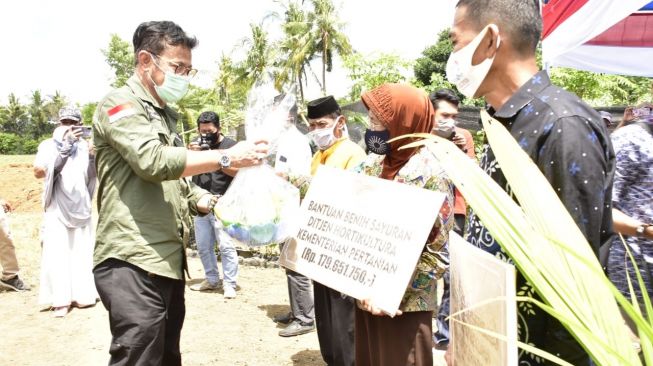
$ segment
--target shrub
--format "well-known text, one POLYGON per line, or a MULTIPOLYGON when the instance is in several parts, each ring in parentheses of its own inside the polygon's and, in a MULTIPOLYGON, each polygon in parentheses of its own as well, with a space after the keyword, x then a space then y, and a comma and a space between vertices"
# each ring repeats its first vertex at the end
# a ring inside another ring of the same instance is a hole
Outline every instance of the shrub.
POLYGON ((47 138, 47 135, 38 139, 33 139, 27 136, 20 136, 10 133, 0 133, 0 154, 9 155, 30 155, 36 153, 40 142, 47 138))

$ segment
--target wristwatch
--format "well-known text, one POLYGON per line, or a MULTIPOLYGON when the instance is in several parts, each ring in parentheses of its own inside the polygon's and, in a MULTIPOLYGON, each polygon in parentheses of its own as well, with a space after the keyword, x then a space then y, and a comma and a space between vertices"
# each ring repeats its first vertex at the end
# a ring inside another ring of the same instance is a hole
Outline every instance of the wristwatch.
POLYGON ((208 209, 208 213, 214 213, 214 209, 219 199, 222 195, 213 195, 210 200, 209 202, 208 209))
POLYGON ((226 154, 220 154, 219 158, 218 160, 221 166, 221 169, 228 168, 230 167, 230 163, 231 163, 230 157, 226 154))
POLYGON ((646 228, 653 225, 649 224, 640 224, 636 229, 636 236, 639 237, 644 237, 645 235, 646 228))

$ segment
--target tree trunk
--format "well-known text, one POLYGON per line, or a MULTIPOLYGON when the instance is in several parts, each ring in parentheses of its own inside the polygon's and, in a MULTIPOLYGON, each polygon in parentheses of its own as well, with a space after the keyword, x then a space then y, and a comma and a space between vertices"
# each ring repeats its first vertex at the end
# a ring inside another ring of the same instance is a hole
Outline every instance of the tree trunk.
POLYGON ((322 59, 323 63, 322 68, 322 92, 323 96, 326 96, 326 71, 327 53, 327 48, 326 39, 323 39, 323 50, 322 59))
POLYGON ((300 103, 298 104, 303 105, 304 103, 304 93, 303 89, 301 71, 297 76, 298 80, 300 95, 300 103))

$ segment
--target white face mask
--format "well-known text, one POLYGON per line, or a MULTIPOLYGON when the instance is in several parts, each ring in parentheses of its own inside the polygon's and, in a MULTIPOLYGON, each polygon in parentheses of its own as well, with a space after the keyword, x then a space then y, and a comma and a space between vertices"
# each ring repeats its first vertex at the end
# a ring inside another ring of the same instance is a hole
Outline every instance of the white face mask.
POLYGON ((334 129, 337 127, 338 123, 336 121, 336 125, 320 129, 317 129, 308 133, 308 135, 320 150, 326 150, 334 144, 337 139, 334 133, 334 129))
POLYGON ((436 130, 438 135, 441 136, 447 136, 451 135, 455 133, 455 123, 454 119, 444 119, 437 121, 437 125, 436 130))
MULTIPOLYGON (((454 84, 462 94, 469 98, 473 98, 481 84, 486 77, 494 60, 494 57, 484 60, 477 65, 472 65, 473 55, 489 29, 491 27, 498 32, 498 27, 492 23, 483 29, 469 44, 457 51, 452 53, 448 60, 446 68, 446 73, 448 81, 454 84)), ((500 38, 497 36, 497 50, 500 44, 500 38)))

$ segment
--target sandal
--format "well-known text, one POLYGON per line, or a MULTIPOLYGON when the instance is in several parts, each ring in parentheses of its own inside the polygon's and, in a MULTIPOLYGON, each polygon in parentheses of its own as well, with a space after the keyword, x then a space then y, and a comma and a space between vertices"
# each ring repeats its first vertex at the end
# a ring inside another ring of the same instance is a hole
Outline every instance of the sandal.
POLYGON ((53 310, 53 317, 58 318, 62 318, 66 316, 68 314, 69 310, 69 306, 64 306, 60 307, 54 307, 53 310))

